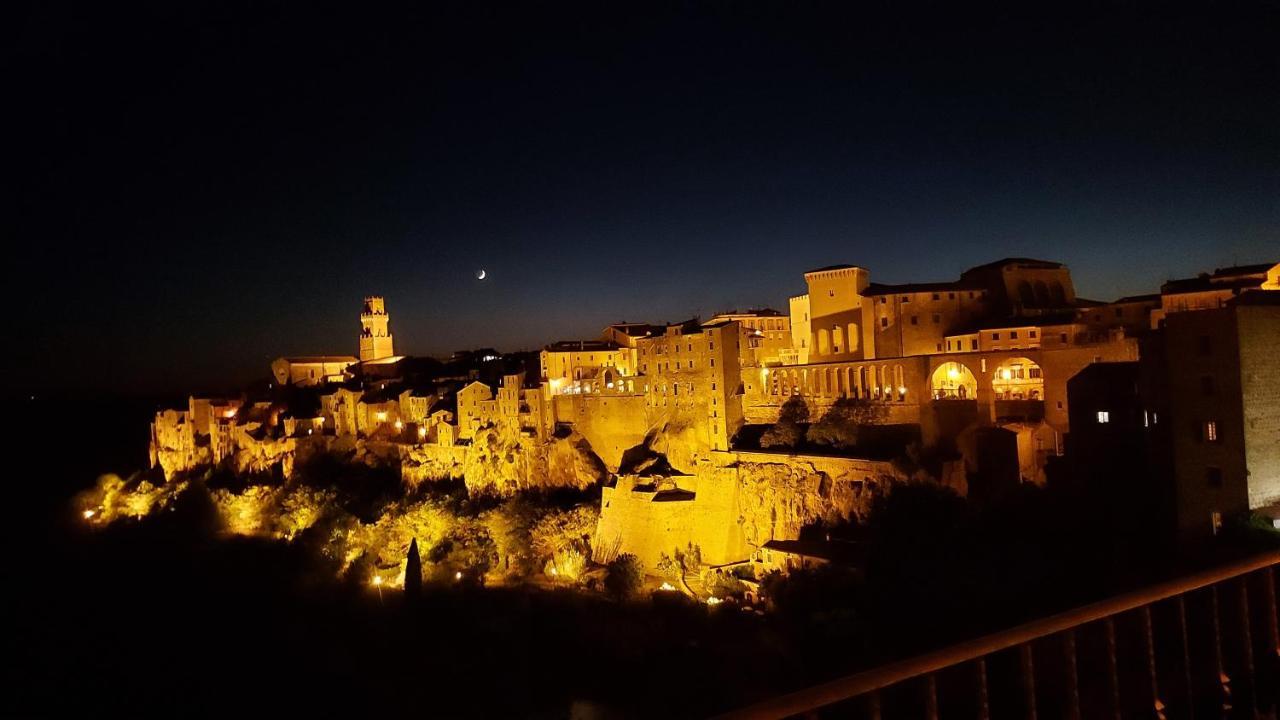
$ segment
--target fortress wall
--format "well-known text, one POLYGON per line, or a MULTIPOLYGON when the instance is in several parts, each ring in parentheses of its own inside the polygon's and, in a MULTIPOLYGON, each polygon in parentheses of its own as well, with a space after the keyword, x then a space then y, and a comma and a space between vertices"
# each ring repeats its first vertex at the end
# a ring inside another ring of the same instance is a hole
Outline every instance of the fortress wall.
POLYGON ((589 442, 593 450, 611 471, 617 471, 624 453, 628 450, 643 443, 648 428, 645 415, 645 399, 643 395, 558 395, 553 398, 554 416, 558 422, 572 424, 575 430, 589 442))

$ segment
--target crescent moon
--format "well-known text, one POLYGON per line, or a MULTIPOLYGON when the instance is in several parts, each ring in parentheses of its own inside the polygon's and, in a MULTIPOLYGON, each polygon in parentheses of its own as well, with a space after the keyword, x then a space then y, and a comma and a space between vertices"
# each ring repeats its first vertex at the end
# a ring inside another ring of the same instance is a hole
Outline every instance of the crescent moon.
POLYGON ((487 274, 486 270, 482 269, 478 272, 477 277, 477 279, 481 280, 485 279, 487 274))

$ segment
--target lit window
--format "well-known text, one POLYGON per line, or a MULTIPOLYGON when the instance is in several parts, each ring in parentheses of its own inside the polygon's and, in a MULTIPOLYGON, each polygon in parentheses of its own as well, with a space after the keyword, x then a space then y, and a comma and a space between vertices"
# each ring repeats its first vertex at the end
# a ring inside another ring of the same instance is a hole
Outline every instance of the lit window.
POLYGON ((1097 411, 1097 423, 1102 424, 1109 423, 1110 420, 1109 415, 1109 411, 1097 411))
POLYGON ((1214 442, 1218 441, 1218 435, 1216 421, 1205 421, 1204 433, 1205 439, 1210 442, 1214 442))

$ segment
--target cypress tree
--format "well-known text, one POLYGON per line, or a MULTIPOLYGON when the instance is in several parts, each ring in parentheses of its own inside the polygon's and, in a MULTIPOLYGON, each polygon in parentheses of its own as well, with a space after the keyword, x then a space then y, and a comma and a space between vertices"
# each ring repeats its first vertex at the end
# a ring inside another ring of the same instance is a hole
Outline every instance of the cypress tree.
POLYGON ((421 562, 415 537, 411 542, 407 557, 404 584, 404 593, 406 598, 413 599, 420 597, 422 583, 421 562))

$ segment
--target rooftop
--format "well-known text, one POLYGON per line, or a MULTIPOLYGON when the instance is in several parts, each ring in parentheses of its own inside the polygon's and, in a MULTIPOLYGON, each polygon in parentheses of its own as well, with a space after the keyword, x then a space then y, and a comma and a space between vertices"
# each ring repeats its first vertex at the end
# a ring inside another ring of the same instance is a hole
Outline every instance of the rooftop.
POLYGON ((351 356, 325 356, 288 356, 280 358, 293 364, 316 363, 338 363, 342 362, 353 363, 359 362, 358 358, 351 356))
POLYGON ((861 295, 870 296, 917 293, 922 292, 962 291, 983 289, 979 284, 961 281, 893 284, 870 283, 861 295))

